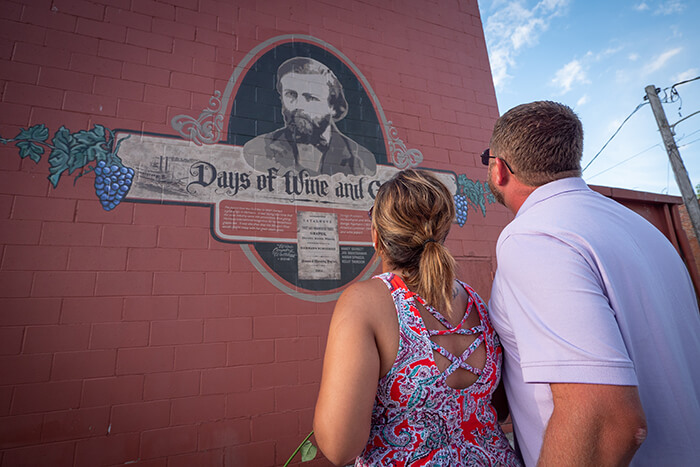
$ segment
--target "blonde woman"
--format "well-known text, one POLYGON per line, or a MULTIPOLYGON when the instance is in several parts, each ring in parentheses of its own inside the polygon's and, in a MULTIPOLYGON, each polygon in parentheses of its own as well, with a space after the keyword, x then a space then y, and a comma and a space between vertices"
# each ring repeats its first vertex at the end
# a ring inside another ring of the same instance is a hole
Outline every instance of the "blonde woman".
POLYGON ((420 465, 521 465, 499 426, 492 398, 500 380, 501 348, 487 315, 486 305, 469 286, 455 278, 455 260, 443 244, 456 215, 452 195, 438 178, 426 171, 404 170, 380 187, 370 213, 372 241, 382 262, 382 274, 349 287, 338 300, 331 322, 314 422, 317 443, 326 457, 335 464, 411 466, 420 465))

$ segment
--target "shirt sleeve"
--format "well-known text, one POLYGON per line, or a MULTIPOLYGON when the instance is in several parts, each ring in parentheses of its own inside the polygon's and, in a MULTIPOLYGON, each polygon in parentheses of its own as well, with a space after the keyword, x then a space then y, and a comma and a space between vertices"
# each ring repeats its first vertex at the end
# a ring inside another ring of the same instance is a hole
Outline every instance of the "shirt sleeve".
POLYGON ((519 234, 506 237, 498 246, 498 271, 503 311, 508 317, 518 350, 524 381, 530 383, 580 383, 626 385, 637 385, 636 375, 613 311, 604 292, 601 278, 595 266, 589 263, 577 248, 551 236, 536 234, 519 234))

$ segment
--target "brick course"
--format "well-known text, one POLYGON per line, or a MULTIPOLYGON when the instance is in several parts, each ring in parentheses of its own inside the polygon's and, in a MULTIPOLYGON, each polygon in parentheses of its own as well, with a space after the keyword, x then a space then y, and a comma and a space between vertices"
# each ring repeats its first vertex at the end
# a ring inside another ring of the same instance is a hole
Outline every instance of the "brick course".
MULTIPOLYGON (((107 213, 95 197, 93 173, 64 172, 56 189, 49 182, 48 148, 38 164, 20 157, 14 144, 0 146, 0 465, 92 466, 133 464, 154 467, 186 465, 281 465, 310 430, 333 303, 313 303, 285 294, 252 266, 241 245, 215 240, 211 229, 212 210, 209 206, 124 202, 107 213)), ((489 131, 498 113, 476 1, 456 2, 330 2, 322 0, 267 2, 211 0, 13 0, 5 3, 0 25, 0 137, 11 138, 31 125, 46 124, 50 141, 62 125, 73 133, 99 126, 172 135, 171 118, 182 113, 197 117, 216 90, 224 90, 233 70, 253 47, 282 34, 309 34, 336 47, 362 72, 405 146, 421 150, 427 167, 445 169, 483 181, 487 173, 476 156, 488 144, 489 131)), ((470 209, 468 226, 453 229, 448 244, 484 295, 494 268, 495 235, 510 218, 505 208, 490 204, 487 217, 470 209)), ((329 465, 321 456, 310 465, 329 465)))

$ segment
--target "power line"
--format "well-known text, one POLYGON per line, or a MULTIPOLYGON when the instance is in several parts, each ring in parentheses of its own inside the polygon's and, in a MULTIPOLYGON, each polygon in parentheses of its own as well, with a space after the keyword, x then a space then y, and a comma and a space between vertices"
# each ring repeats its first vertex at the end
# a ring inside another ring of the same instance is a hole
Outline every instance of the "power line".
POLYGON ((660 147, 660 143, 659 143, 647 148, 640 152, 604 170, 586 179, 590 180, 600 175, 629 161, 630 160, 639 156, 656 147, 660 147))
POLYGON ((688 83, 694 81, 699 80, 700 78, 700 76, 696 76, 696 77, 686 80, 676 83, 675 84, 671 86, 671 89, 675 88, 677 86, 688 83))
MULTIPOLYGON (((598 173, 587 178, 587 180, 591 180, 596 177, 605 173, 645 153, 661 145, 659 142, 631 156, 608 168, 598 173)), ((700 138, 688 142, 682 145, 678 146, 679 149, 690 145, 700 140, 700 138)), ((696 133, 700 132, 700 129, 686 135, 678 140, 680 142, 696 133)))
POLYGON ((587 165, 583 168, 582 173, 586 170, 601 153, 605 148, 611 141, 619 132, 626 122, 643 106, 649 102, 646 101, 639 104, 625 119, 618 128, 603 146, 587 165))
POLYGON ((671 103, 679 101, 679 105, 678 110, 679 116, 682 116, 680 111, 682 110, 683 101, 680 95, 676 89, 676 87, 685 84, 698 80, 700 76, 686 80, 684 80, 674 84, 671 86, 663 89, 664 97, 661 101, 663 103, 671 103), (666 93, 669 89, 671 93, 666 93))
POLYGON ((700 141, 700 138, 693 140, 680 146, 678 146, 679 149, 685 147, 686 147, 698 141, 700 141))
POLYGON ((680 142, 689 137, 699 132, 700 132, 700 129, 699 129, 687 134, 686 134, 678 138, 677 141, 680 142))
MULTIPOLYGON (((613 134, 591 160, 583 169, 583 173, 597 158, 612 140, 619 132, 628 120, 643 106, 648 103, 647 97, 645 96, 644 101, 637 106, 625 119, 613 134)), ((700 75, 693 78, 676 83, 671 86, 664 89, 663 91, 665 96, 664 103, 675 102, 680 99, 682 107, 682 100, 679 94, 675 88, 678 86, 692 82, 700 79, 700 75), (670 89, 670 96, 665 92, 670 89)), ((645 152, 654 147, 659 146, 659 144, 657 144, 609 168, 589 178, 589 179, 601 174, 645 152)), ((660 91, 657 87, 657 92, 660 91)))

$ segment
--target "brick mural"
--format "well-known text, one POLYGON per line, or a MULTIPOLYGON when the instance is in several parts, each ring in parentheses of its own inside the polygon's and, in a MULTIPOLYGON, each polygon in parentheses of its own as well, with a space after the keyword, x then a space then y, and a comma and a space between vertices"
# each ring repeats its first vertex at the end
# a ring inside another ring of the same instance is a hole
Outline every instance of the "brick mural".
MULTIPOLYGON (((495 238, 512 215, 494 202, 485 183, 486 169, 478 162, 498 114, 477 1, 337 2, 322 1, 110 0, 4 0, 0 29, 0 445, 0 466, 29 465, 83 466, 282 465, 310 431, 327 330, 335 299, 347 284, 370 277, 378 270, 366 214, 378 186, 399 169, 418 166, 436 172, 453 191, 459 214, 446 243, 459 263, 462 277, 487 299, 495 264, 495 238)), ((308 465, 329 465, 321 455, 308 465)))

